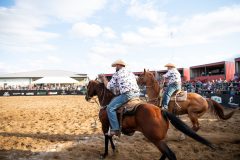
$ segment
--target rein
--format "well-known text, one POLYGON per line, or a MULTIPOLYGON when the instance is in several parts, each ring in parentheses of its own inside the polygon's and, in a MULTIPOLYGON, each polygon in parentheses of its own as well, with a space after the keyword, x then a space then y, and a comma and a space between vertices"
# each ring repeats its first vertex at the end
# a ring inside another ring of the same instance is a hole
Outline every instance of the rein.
POLYGON ((151 88, 155 86, 153 85, 149 86, 146 86, 146 88, 151 88))
POLYGON ((158 103, 162 103, 160 102, 161 96, 162 95, 160 95, 162 91, 160 90, 162 90, 161 87, 162 86, 164 85, 161 84, 159 85, 158 82, 153 79, 151 80, 153 81, 152 85, 147 86, 146 84, 146 88, 150 88, 154 89, 155 86, 154 86, 157 82, 157 86, 159 87, 159 93, 156 98, 152 98, 147 101, 150 102, 158 104, 156 105, 161 105, 158 103))
POLYGON ((104 95, 103 96, 103 98, 100 103, 102 109, 103 106, 101 105, 104 101, 105 97, 105 88, 104 86, 100 96, 104 95))

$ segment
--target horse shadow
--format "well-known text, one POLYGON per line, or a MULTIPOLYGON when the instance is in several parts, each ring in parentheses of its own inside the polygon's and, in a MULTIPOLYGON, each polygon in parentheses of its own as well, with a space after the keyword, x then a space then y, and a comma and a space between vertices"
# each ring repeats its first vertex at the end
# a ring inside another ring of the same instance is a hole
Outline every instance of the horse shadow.
MULTIPOLYGON (((53 134, 55 135, 44 133, 14 133, 0 132, 0 136, 5 137, 13 137, 20 138, 18 143, 21 143, 22 138, 31 138, 35 140, 45 140, 51 143, 48 144, 58 144, 51 148, 47 149, 50 146, 46 146, 46 149, 34 150, 33 147, 35 147, 34 144, 30 144, 32 148, 28 148, 24 147, 19 149, 19 147, 12 146, 11 149, 0 149, 0 160, 24 160, 35 159, 39 160, 54 159, 60 159, 62 160, 71 159, 75 160, 80 159, 87 159, 91 160, 100 159, 100 155, 104 150, 104 137, 102 133, 88 134, 68 135, 70 134, 53 134), (63 146, 69 143, 70 141, 71 145, 63 146)), ((143 141, 147 142, 148 140, 140 133, 135 133, 134 138, 127 136, 123 136, 119 139, 117 137, 113 139, 115 143, 117 148, 114 153, 110 148, 109 152, 109 156, 105 159, 114 159, 118 160, 127 159, 134 159, 137 157, 141 158, 139 152, 136 148, 136 146, 142 147, 143 141), (130 150, 125 148, 126 142, 129 143, 126 147, 131 149, 130 150), (124 152, 120 154, 115 154, 120 152, 120 150, 124 152)), ((157 148, 153 152, 149 152, 149 156, 153 158, 159 155, 157 148)), ((149 143, 147 146, 151 148, 152 144, 149 143)), ((28 144, 24 141, 25 145, 28 144)))
POLYGON ((59 134, 37 133, 16 133, 0 132, 0 137, 3 137, 3 143, 6 143, 7 146, 0 147, 0 160, 15 160, 22 159, 20 160, 37 159, 39 160, 44 159, 71 159, 71 157, 75 157, 72 159, 81 159, 81 156, 87 155, 82 153, 87 151, 92 159, 98 159, 99 153, 99 149, 103 149, 104 138, 102 134, 98 133, 94 134, 79 134, 75 135, 67 134, 59 134), (98 144, 97 148, 93 145, 96 140, 98 144), (9 144, 4 138, 8 138, 9 144), (92 155, 90 155, 90 151, 92 155))

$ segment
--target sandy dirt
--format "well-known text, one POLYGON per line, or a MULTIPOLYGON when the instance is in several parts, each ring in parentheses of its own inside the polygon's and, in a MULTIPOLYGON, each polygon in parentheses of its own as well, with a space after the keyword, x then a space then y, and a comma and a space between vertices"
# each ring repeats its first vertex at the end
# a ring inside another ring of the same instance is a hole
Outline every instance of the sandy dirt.
MULTIPOLYGON (((103 152, 104 146, 104 141, 101 129, 101 125, 98 119, 98 114, 99 108, 97 104, 86 102, 83 96, 40 96, 36 97, 0 97, 0 160, 24 160, 28 159, 35 160, 93 160, 100 159, 99 154, 103 152)), ((189 138, 179 142, 177 136, 179 133, 170 128, 166 140, 168 145, 176 154, 178 160, 240 160, 240 110, 237 110, 233 117, 227 121, 217 120, 214 116, 207 113, 200 119, 201 128, 199 134, 209 140, 218 147, 216 150, 212 150, 189 138)), ((141 133, 137 132, 132 137, 124 136, 120 138, 114 138, 118 151, 114 154, 110 148, 109 152, 109 156, 105 159, 110 160, 155 160, 159 159, 161 154, 154 145, 150 143, 141 133)), ((187 116, 182 116, 181 119, 190 124, 187 116)), ((225 109, 225 112, 230 112, 232 109, 225 109)))

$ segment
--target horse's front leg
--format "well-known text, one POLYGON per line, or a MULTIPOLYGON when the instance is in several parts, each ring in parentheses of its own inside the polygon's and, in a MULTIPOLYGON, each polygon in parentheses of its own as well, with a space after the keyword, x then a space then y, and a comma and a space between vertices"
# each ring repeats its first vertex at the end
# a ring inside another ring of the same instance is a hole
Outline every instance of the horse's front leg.
POLYGON ((109 138, 111 145, 111 147, 112 149, 114 153, 116 148, 113 142, 112 136, 109 137, 109 138))
POLYGON ((109 136, 107 135, 105 135, 105 150, 103 154, 102 153, 100 158, 103 159, 108 155, 108 150, 109 136))

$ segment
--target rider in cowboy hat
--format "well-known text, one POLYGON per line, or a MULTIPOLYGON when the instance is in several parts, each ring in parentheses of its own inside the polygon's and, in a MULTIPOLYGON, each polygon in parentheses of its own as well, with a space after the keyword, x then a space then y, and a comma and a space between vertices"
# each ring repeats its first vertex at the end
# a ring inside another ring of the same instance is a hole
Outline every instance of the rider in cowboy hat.
POLYGON ((140 93, 139 94, 140 91, 134 74, 125 68, 126 64, 121 60, 116 60, 112 65, 112 67, 116 67, 116 71, 109 82, 108 81, 105 76, 101 75, 99 77, 103 82, 106 87, 110 90, 114 90, 119 89, 120 93, 120 94, 113 98, 111 102, 107 105, 107 112, 111 127, 110 135, 119 135, 120 133, 119 131, 120 129, 116 113, 116 110, 121 106, 128 101, 133 98, 139 97, 140 93))
POLYGON ((170 100, 172 94, 177 90, 181 90, 181 76, 178 70, 177 70, 175 65, 171 63, 169 63, 164 66, 167 67, 168 71, 167 73, 163 75, 163 77, 168 79, 168 86, 163 96, 162 106, 164 110, 168 110, 168 104, 170 100))

